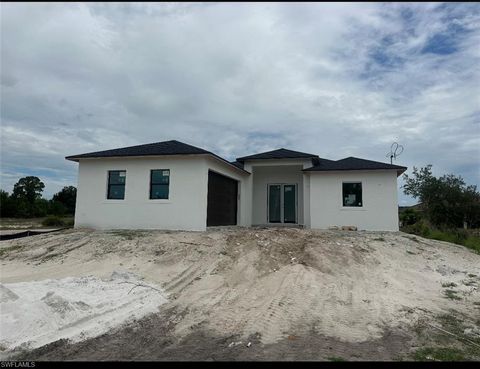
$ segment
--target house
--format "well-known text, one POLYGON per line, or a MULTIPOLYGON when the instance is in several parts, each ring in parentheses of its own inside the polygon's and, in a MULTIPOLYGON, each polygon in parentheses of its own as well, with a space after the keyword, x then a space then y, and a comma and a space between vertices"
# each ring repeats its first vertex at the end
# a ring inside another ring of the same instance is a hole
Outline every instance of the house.
POLYGON ((404 167, 351 157, 336 161, 321 158, 317 155, 282 149, 241 157, 232 163, 209 151, 174 140, 71 156, 65 158, 79 163, 77 199, 75 219, 75 227, 90 227, 100 229, 144 229, 205 230, 208 226, 231 225, 249 226, 256 225, 270 225, 283 226, 300 225, 306 228, 326 229, 333 226, 355 226, 362 230, 398 230, 397 177, 408 168, 404 167))

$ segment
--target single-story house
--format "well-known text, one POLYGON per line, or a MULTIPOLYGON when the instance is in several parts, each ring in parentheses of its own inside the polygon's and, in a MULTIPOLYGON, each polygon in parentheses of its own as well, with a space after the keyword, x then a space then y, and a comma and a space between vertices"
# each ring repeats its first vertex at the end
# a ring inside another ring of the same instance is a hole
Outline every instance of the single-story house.
POLYGON ((298 225, 308 228, 326 229, 335 226, 355 226, 361 230, 398 230, 397 177, 408 168, 405 167, 351 157, 335 161, 321 158, 317 155, 282 149, 241 157, 232 163, 209 151, 177 141, 168 141, 76 155, 65 158, 79 163, 75 227, 90 227, 100 229, 143 229, 204 230, 209 226, 237 225, 241 226, 264 225, 298 225))

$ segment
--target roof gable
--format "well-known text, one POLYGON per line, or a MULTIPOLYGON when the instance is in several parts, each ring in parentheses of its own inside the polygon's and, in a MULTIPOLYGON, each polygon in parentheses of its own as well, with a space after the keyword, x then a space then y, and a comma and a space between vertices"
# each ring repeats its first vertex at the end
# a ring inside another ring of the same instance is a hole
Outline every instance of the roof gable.
POLYGON ((239 162, 243 162, 248 160, 269 159, 281 159, 314 158, 318 158, 318 155, 306 153, 290 150, 283 148, 279 149, 252 155, 242 157, 235 159, 239 162))

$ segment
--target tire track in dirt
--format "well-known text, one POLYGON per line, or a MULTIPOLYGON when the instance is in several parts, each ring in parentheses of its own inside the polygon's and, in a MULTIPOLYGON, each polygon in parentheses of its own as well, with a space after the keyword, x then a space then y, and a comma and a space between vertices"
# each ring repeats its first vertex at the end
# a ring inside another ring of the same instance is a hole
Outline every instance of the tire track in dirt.
POLYGON ((176 293, 180 292, 188 286, 193 281, 195 277, 199 275, 201 270, 203 269, 201 264, 197 265, 198 264, 192 264, 178 274, 172 279, 163 286, 162 286, 167 293, 176 293))
POLYGON ((257 313, 250 317, 244 331, 247 334, 260 333, 262 343, 266 344, 278 341, 288 335, 290 327, 300 320, 306 307, 308 310, 309 300, 302 287, 305 272, 304 274, 303 266, 296 266, 294 267, 288 267, 283 278, 278 287, 271 295, 273 298, 268 299, 264 305, 256 309, 257 313))

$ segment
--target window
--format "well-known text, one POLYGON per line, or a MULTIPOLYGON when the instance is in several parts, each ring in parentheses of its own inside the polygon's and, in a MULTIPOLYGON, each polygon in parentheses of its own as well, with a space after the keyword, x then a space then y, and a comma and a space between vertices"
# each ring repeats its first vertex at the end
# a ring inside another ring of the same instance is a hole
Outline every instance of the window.
POLYGON ((343 183, 343 207, 362 207, 362 182, 356 182, 354 183, 343 183))
POLYGON ((107 199, 118 199, 123 200, 125 196, 125 191, 126 171, 108 171, 108 188, 107 199))
POLYGON ((151 170, 150 191, 150 199, 169 199, 169 183, 170 171, 168 170, 162 169, 160 170, 151 170))

